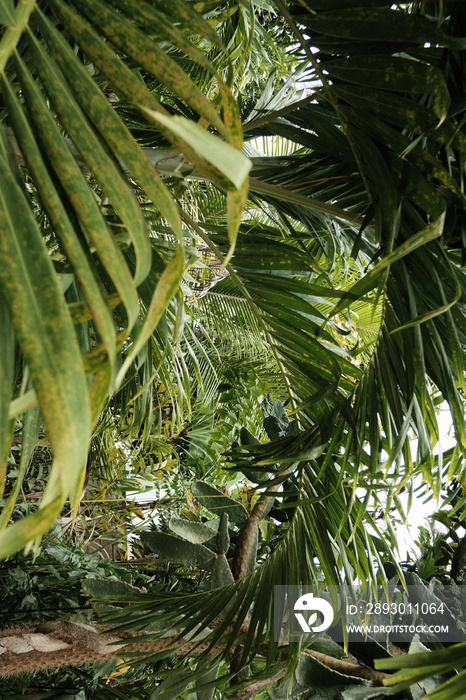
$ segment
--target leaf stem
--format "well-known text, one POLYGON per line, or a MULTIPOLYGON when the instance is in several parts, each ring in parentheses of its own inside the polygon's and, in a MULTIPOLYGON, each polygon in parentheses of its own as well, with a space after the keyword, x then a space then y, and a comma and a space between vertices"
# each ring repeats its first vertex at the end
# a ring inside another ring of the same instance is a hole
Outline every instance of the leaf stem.
POLYGON ((315 100, 318 92, 314 92, 302 99, 294 102, 278 110, 273 111, 261 117, 257 118, 245 123, 243 126, 243 133, 244 133, 253 129, 269 123, 274 120, 298 109, 315 100))
POLYGON ((328 214, 333 217, 353 224, 362 223, 363 219, 360 215, 347 211, 336 206, 313 198, 302 195, 297 192, 290 192, 282 187, 270 183, 266 183, 250 176, 249 181, 249 187, 250 191, 278 197, 283 200, 288 201, 328 214))
POLYGON ((7 27, 0 42, 0 74, 4 74, 6 65, 9 59, 15 50, 20 39, 29 22, 29 18, 35 7, 36 0, 19 0, 16 9, 16 25, 13 27, 7 27))

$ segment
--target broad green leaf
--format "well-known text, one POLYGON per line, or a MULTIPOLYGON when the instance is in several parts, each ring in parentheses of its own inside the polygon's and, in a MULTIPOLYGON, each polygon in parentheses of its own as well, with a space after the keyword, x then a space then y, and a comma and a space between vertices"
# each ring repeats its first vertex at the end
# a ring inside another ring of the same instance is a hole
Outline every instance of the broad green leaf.
POLYGON ((77 60, 76 55, 46 17, 38 12, 37 20, 42 32, 46 38, 52 53, 59 64, 76 97, 91 120, 112 149, 133 175, 137 178, 149 197, 155 203, 172 227, 177 237, 181 239, 181 225, 177 208, 169 192, 156 171, 148 162, 143 152, 131 135, 127 128, 114 111, 102 92, 91 78, 83 65, 77 60))
POLYGON ((34 122, 40 136, 43 145, 47 150, 47 155, 68 196, 73 208, 78 215, 80 221, 111 277, 113 282, 125 305, 129 321, 129 327, 133 326, 139 310, 138 298, 132 277, 122 253, 110 232, 97 203, 95 197, 61 135, 60 130, 34 80, 21 60, 17 58, 17 65, 29 114, 34 122))
MULTIPOLYGON (((137 287, 147 276, 151 266, 151 248, 144 218, 136 198, 116 163, 107 153, 94 130, 90 127, 75 98, 58 67, 49 57, 40 44, 30 32, 28 36, 31 53, 35 60, 35 67, 64 127, 90 168, 127 230, 134 247, 136 258, 136 269, 134 273, 134 282, 137 287)), ((107 124, 107 128, 111 129, 111 125, 107 124)))
POLYGON ((148 118, 157 124, 161 124, 188 143, 194 150, 218 169, 232 184, 235 190, 240 190, 243 186, 252 165, 249 159, 239 151, 204 129, 194 122, 179 116, 167 116, 142 108, 148 118))
POLYGON ((192 482, 191 486, 191 490, 196 499, 206 508, 220 517, 225 513, 228 515, 230 521, 236 523, 241 523, 247 518, 248 514, 246 510, 242 504, 227 496, 217 489, 204 481, 197 480, 192 482))
POLYGON ((142 531, 141 538, 144 545, 159 556, 162 560, 189 566, 193 566, 205 569, 210 569, 213 563, 215 557, 215 553, 201 544, 194 544, 165 533, 160 532, 142 531))
POLYGON ((138 588, 123 581, 107 579, 106 580, 87 578, 82 583, 83 590, 90 596, 96 600, 128 595, 139 592, 138 588))
POLYGON ((0 25, 3 25, 11 27, 16 27, 16 20, 15 9, 14 5, 13 0, 0 0, 0 25))
MULTIPOLYGON (((14 26, 7 26, 0 40, 0 75, 4 75, 6 65, 11 57, 14 53, 18 43, 22 37, 24 31, 28 25, 31 13, 35 10, 36 0, 22 0, 17 6, 15 13, 16 16, 14 26)), ((7 9, 8 7, 8 0, 7 1, 7 9)))
POLYGON ((309 18, 306 23, 311 28, 330 36, 346 38, 353 40, 364 40, 418 45, 422 46, 427 42, 442 43, 443 34, 438 29, 435 21, 421 15, 411 14, 387 8, 363 7, 342 8, 319 13, 309 18))
MULTIPOLYGON (((196 680, 196 700, 213 700, 216 691, 215 687, 204 687, 209 683, 216 680, 220 671, 220 665, 214 665, 205 672, 200 680, 196 680)), ((207 656, 204 664, 208 667, 209 658, 207 656)))
POLYGON ((160 278, 155 289, 152 300, 146 314, 144 320, 115 380, 116 388, 120 386, 128 369, 141 350, 149 339, 156 328, 169 303, 175 295, 178 290, 184 270, 184 249, 181 243, 177 247, 174 255, 167 265, 160 278))
POLYGON ((359 686, 352 686, 342 691, 341 700, 384 700, 386 693, 385 689, 378 688, 374 688, 359 686))
POLYGON ((407 92, 432 94, 434 99, 433 106, 435 112, 441 123, 446 117, 450 103, 450 98, 441 71, 435 66, 406 58, 381 56, 351 56, 346 59, 337 59, 322 64, 330 75, 348 82, 369 87, 403 93, 407 92))
POLYGON ((248 428, 242 427, 240 432, 240 436, 241 444, 246 446, 249 445, 259 445, 261 444, 259 440, 253 435, 250 432, 250 431, 246 429, 248 428))
POLYGON ((11 397, 13 389, 14 373, 14 336, 10 313, 5 300, 0 289, 0 356, 2 359, 0 363, 0 476, 2 480, 0 487, 0 493, 3 493, 6 474, 7 461, 10 449, 13 432, 11 422, 11 418, 9 414, 11 397))
POLYGON ((228 513, 224 512, 221 517, 217 534, 216 539, 216 551, 220 554, 226 555, 229 549, 230 545, 230 540, 228 528, 229 518, 228 513))
POLYGON ((3 97, 8 107, 11 121, 15 129, 15 135, 24 154, 29 171, 41 195, 44 206, 67 255, 69 260, 73 266, 74 272, 84 294, 86 302, 85 306, 90 318, 93 318, 107 351, 110 362, 113 364, 116 340, 113 322, 107 305, 102 298, 101 291, 77 236, 69 219, 65 207, 58 194, 45 164, 25 115, 7 82, 2 80, 1 84, 3 97))
MULTIPOLYGON (((381 281, 381 273, 392 264, 401 259, 413 251, 438 237, 442 234, 445 216, 443 213, 439 218, 412 236, 393 251, 387 255, 367 274, 348 291, 348 295, 360 297, 373 289, 381 281)), ((351 305, 351 298, 345 294, 341 301, 335 306, 330 316, 332 316, 351 305)))
POLYGON ((229 585, 234 582, 234 578, 227 560, 225 554, 221 553, 216 556, 212 565, 211 578, 210 577, 211 588, 214 589, 229 585))
MULTIPOLYGON (((200 522, 194 522, 180 518, 174 517, 169 520, 168 526, 175 534, 192 543, 201 544, 213 539, 216 535, 215 530, 208 526, 200 522)), ((220 521, 211 521, 217 524, 217 528, 220 521)))
POLYGON ((55 458, 44 494, 40 514, 27 517, 15 530, 17 536, 6 543, 7 530, 1 533, 0 555, 23 548, 31 538, 28 529, 29 518, 33 518, 32 533, 41 534, 41 524, 47 528, 68 496, 74 496, 87 458, 87 443, 90 436, 90 411, 85 374, 72 323, 52 264, 24 193, 14 179, 6 165, 4 154, 8 149, 3 138, 3 152, 0 156, 0 172, 3 184, 0 196, 0 265, 9 269, 9 275, 1 279, 0 286, 10 312, 14 309, 12 321, 16 337, 22 349, 38 399, 55 458))
POLYGON ((17 475, 9 497, 0 514, 0 530, 2 530, 7 526, 20 491, 38 438, 39 428, 39 420, 40 416, 38 408, 36 407, 25 414, 23 422, 20 463, 17 475))
POLYGON ((295 679, 299 686, 314 691, 325 690, 328 697, 337 699, 341 692, 343 685, 358 685, 362 684, 362 680, 328 668, 322 663, 310 655, 302 653, 294 674, 295 679))

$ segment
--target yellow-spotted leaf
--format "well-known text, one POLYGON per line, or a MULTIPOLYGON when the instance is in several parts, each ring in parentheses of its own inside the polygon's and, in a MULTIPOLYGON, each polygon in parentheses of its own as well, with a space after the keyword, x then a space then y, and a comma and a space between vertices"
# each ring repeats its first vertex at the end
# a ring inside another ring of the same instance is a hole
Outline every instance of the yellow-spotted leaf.
POLYGON ((201 155, 213 165, 229 180, 234 189, 240 190, 252 166, 251 161, 237 149, 222 141, 217 137, 204 129, 198 124, 180 116, 167 116, 145 109, 143 110, 148 118, 156 123, 161 124, 188 143, 195 151, 201 155))
POLYGON ((91 418, 85 373, 73 326, 60 285, 25 193, 7 166, 8 141, 1 131, 2 147, 0 155, 0 176, 3 184, 0 193, 0 269, 8 270, 8 275, 0 275, 0 289, 11 314, 14 331, 30 373, 55 459, 52 470, 53 482, 44 495, 43 507, 48 506, 45 512, 26 517, 16 529, 17 538, 10 537, 8 528, 0 536, 0 558, 24 547, 32 537, 39 536, 48 528, 67 498, 74 495, 86 462, 88 441, 91 429, 91 418))

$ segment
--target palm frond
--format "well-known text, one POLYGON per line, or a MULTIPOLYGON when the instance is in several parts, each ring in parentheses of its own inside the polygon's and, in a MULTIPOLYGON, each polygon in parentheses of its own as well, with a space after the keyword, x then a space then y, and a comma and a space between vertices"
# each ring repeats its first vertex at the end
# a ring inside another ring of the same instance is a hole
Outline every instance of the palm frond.
MULTIPOLYGON (((132 136, 121 113, 108 100, 104 89, 129 101, 150 127, 180 151, 207 177, 229 194, 228 229, 232 244, 243 203, 248 162, 241 154, 241 127, 231 91, 207 55, 212 46, 222 47, 223 67, 228 74, 229 59, 218 34, 198 11, 180 1, 175 5, 113 2, 79 3, 48 0, 40 6, 30 2, 16 7, 16 26, 7 28, 1 38, 2 68, 0 83, 4 107, 1 133, 2 205, 2 266, 10 272, 1 276, 2 294, 33 385, 28 401, 39 403, 57 460, 41 507, 31 518, 31 527, 18 523, 0 535, 2 556, 17 550, 49 526, 67 497, 78 498, 92 426, 109 396, 123 383, 126 372, 146 344, 180 286, 185 264, 181 221, 171 193, 132 136), (152 256, 148 224, 137 198, 142 192, 172 231, 171 255, 156 260, 143 316, 140 312, 139 288, 151 274, 152 256), (158 82, 215 130, 215 135, 181 117, 173 118, 148 88, 145 79, 158 82), (192 80, 181 64, 170 55, 170 47, 209 72, 220 98, 215 105, 192 80), (73 327, 73 321, 89 325, 87 347, 79 345, 83 326, 73 327), (35 218, 31 205, 46 216, 46 231, 35 218), (63 294, 72 282, 77 292, 69 305, 63 294), (24 162, 29 189, 17 165, 16 155, 24 162), (233 157, 229 172, 217 161, 223 151, 222 159, 233 157), (149 38, 163 31, 165 48, 149 38), (130 259, 124 254, 125 249, 133 251, 130 259), (55 255, 53 261, 44 241, 55 255)), ((8 400, 4 410, 2 455, 9 450, 8 400)), ((23 411, 24 401, 20 396, 10 409, 13 418, 23 411)), ((150 378, 140 375, 144 385, 150 378)))
POLYGON ((270 353, 270 349, 261 333, 260 325, 247 300, 241 293, 237 286, 228 276, 216 284, 198 303, 202 318, 207 329, 211 331, 210 335, 216 342, 229 348, 230 352, 235 349, 247 351, 251 354, 264 355, 270 353))
MULTIPOLYGON (((465 429, 461 395, 464 378, 462 341, 463 295, 463 272, 458 263, 464 204, 461 182, 464 136, 457 112, 447 112, 450 99, 458 100, 455 79, 461 41, 447 33, 447 22, 440 29, 419 13, 423 9, 383 7, 374 12, 353 4, 310 2, 281 9, 301 46, 301 57, 308 67, 308 80, 315 79, 315 103, 302 103, 280 114, 273 111, 250 123, 250 135, 278 134, 302 147, 279 163, 266 161, 252 176, 251 191, 271 205, 281 220, 300 220, 330 259, 343 252, 362 255, 361 282, 352 286, 344 304, 338 302, 331 317, 342 323, 344 309, 355 310, 366 292, 377 289, 374 300, 379 299, 377 314, 383 318, 377 343, 370 337, 374 356, 358 378, 353 368, 354 393, 340 384, 337 394, 349 392, 352 400, 344 402, 350 433, 355 425, 370 425, 355 441, 356 455, 361 458, 363 449, 371 453, 372 470, 380 460, 382 441, 389 440, 389 465, 400 459, 412 468, 408 443, 409 425, 420 438, 418 461, 428 479, 432 465, 428 456, 437 440, 435 412, 430 397, 432 381, 451 404, 457 437, 463 450, 465 429), (307 196, 360 214, 362 226, 332 227, 304 204, 307 196), (445 228, 437 227, 437 241, 426 233, 446 207, 450 213, 445 228), (380 266, 376 282, 370 267, 397 249, 400 254, 389 267, 380 266), (403 249, 417 237, 424 236, 424 246, 414 248, 402 259, 403 249), (431 40, 444 50, 423 48, 431 40), (404 28, 394 37, 393 26, 404 28), (348 20, 353 11, 358 21, 348 20), (309 44, 319 50, 311 54, 309 44), (420 271, 428 268, 430 277, 420 271)), ((321 295, 333 298, 324 287, 321 295)), ((349 366, 341 367, 344 376, 349 366)))

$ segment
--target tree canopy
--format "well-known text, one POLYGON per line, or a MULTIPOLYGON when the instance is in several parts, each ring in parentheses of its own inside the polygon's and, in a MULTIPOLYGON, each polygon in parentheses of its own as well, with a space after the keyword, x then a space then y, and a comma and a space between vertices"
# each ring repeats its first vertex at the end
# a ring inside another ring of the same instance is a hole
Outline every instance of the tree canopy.
MULTIPOLYGON (((147 591, 88 582, 98 616, 112 626, 157 637, 205 630, 194 679, 187 662, 150 697, 180 697, 195 680, 199 699, 229 687, 236 697, 251 697, 288 671, 272 698, 318 693, 316 665, 338 654, 334 647, 282 645, 272 637, 273 586, 364 582, 375 587, 413 575, 428 582, 433 576, 401 566, 392 515, 407 520, 401 493, 441 499, 438 518, 456 538, 443 581, 462 585, 461 531, 466 437, 464 414, 466 311, 464 166, 466 154, 464 82, 466 38, 464 6, 460 1, 396 3, 374 0, 233 1, 130 0, 0 0, 0 316, 0 446, 2 478, 0 557, 6 560, 27 547, 39 552, 41 540, 69 506, 75 518, 82 508, 83 493, 101 477, 126 496, 135 477, 161 475, 174 487, 178 504, 153 527, 144 526, 137 546, 143 560, 151 553, 167 564, 166 578, 147 591), (36 508, 21 508, 22 495, 38 449, 45 442, 52 456, 36 508), (446 403, 451 411, 456 447, 443 452, 436 411, 446 403)), ((407 686, 433 673, 434 663, 424 655, 412 674, 398 676, 407 686)), ((341 698, 379 697, 373 689, 344 680, 341 698)), ((439 673, 457 668, 462 649, 437 652, 439 673)), ((458 698, 461 674, 431 697, 458 698)), ((415 664, 405 657, 380 664, 415 664)), ((339 688, 336 674, 327 683, 339 688)))

